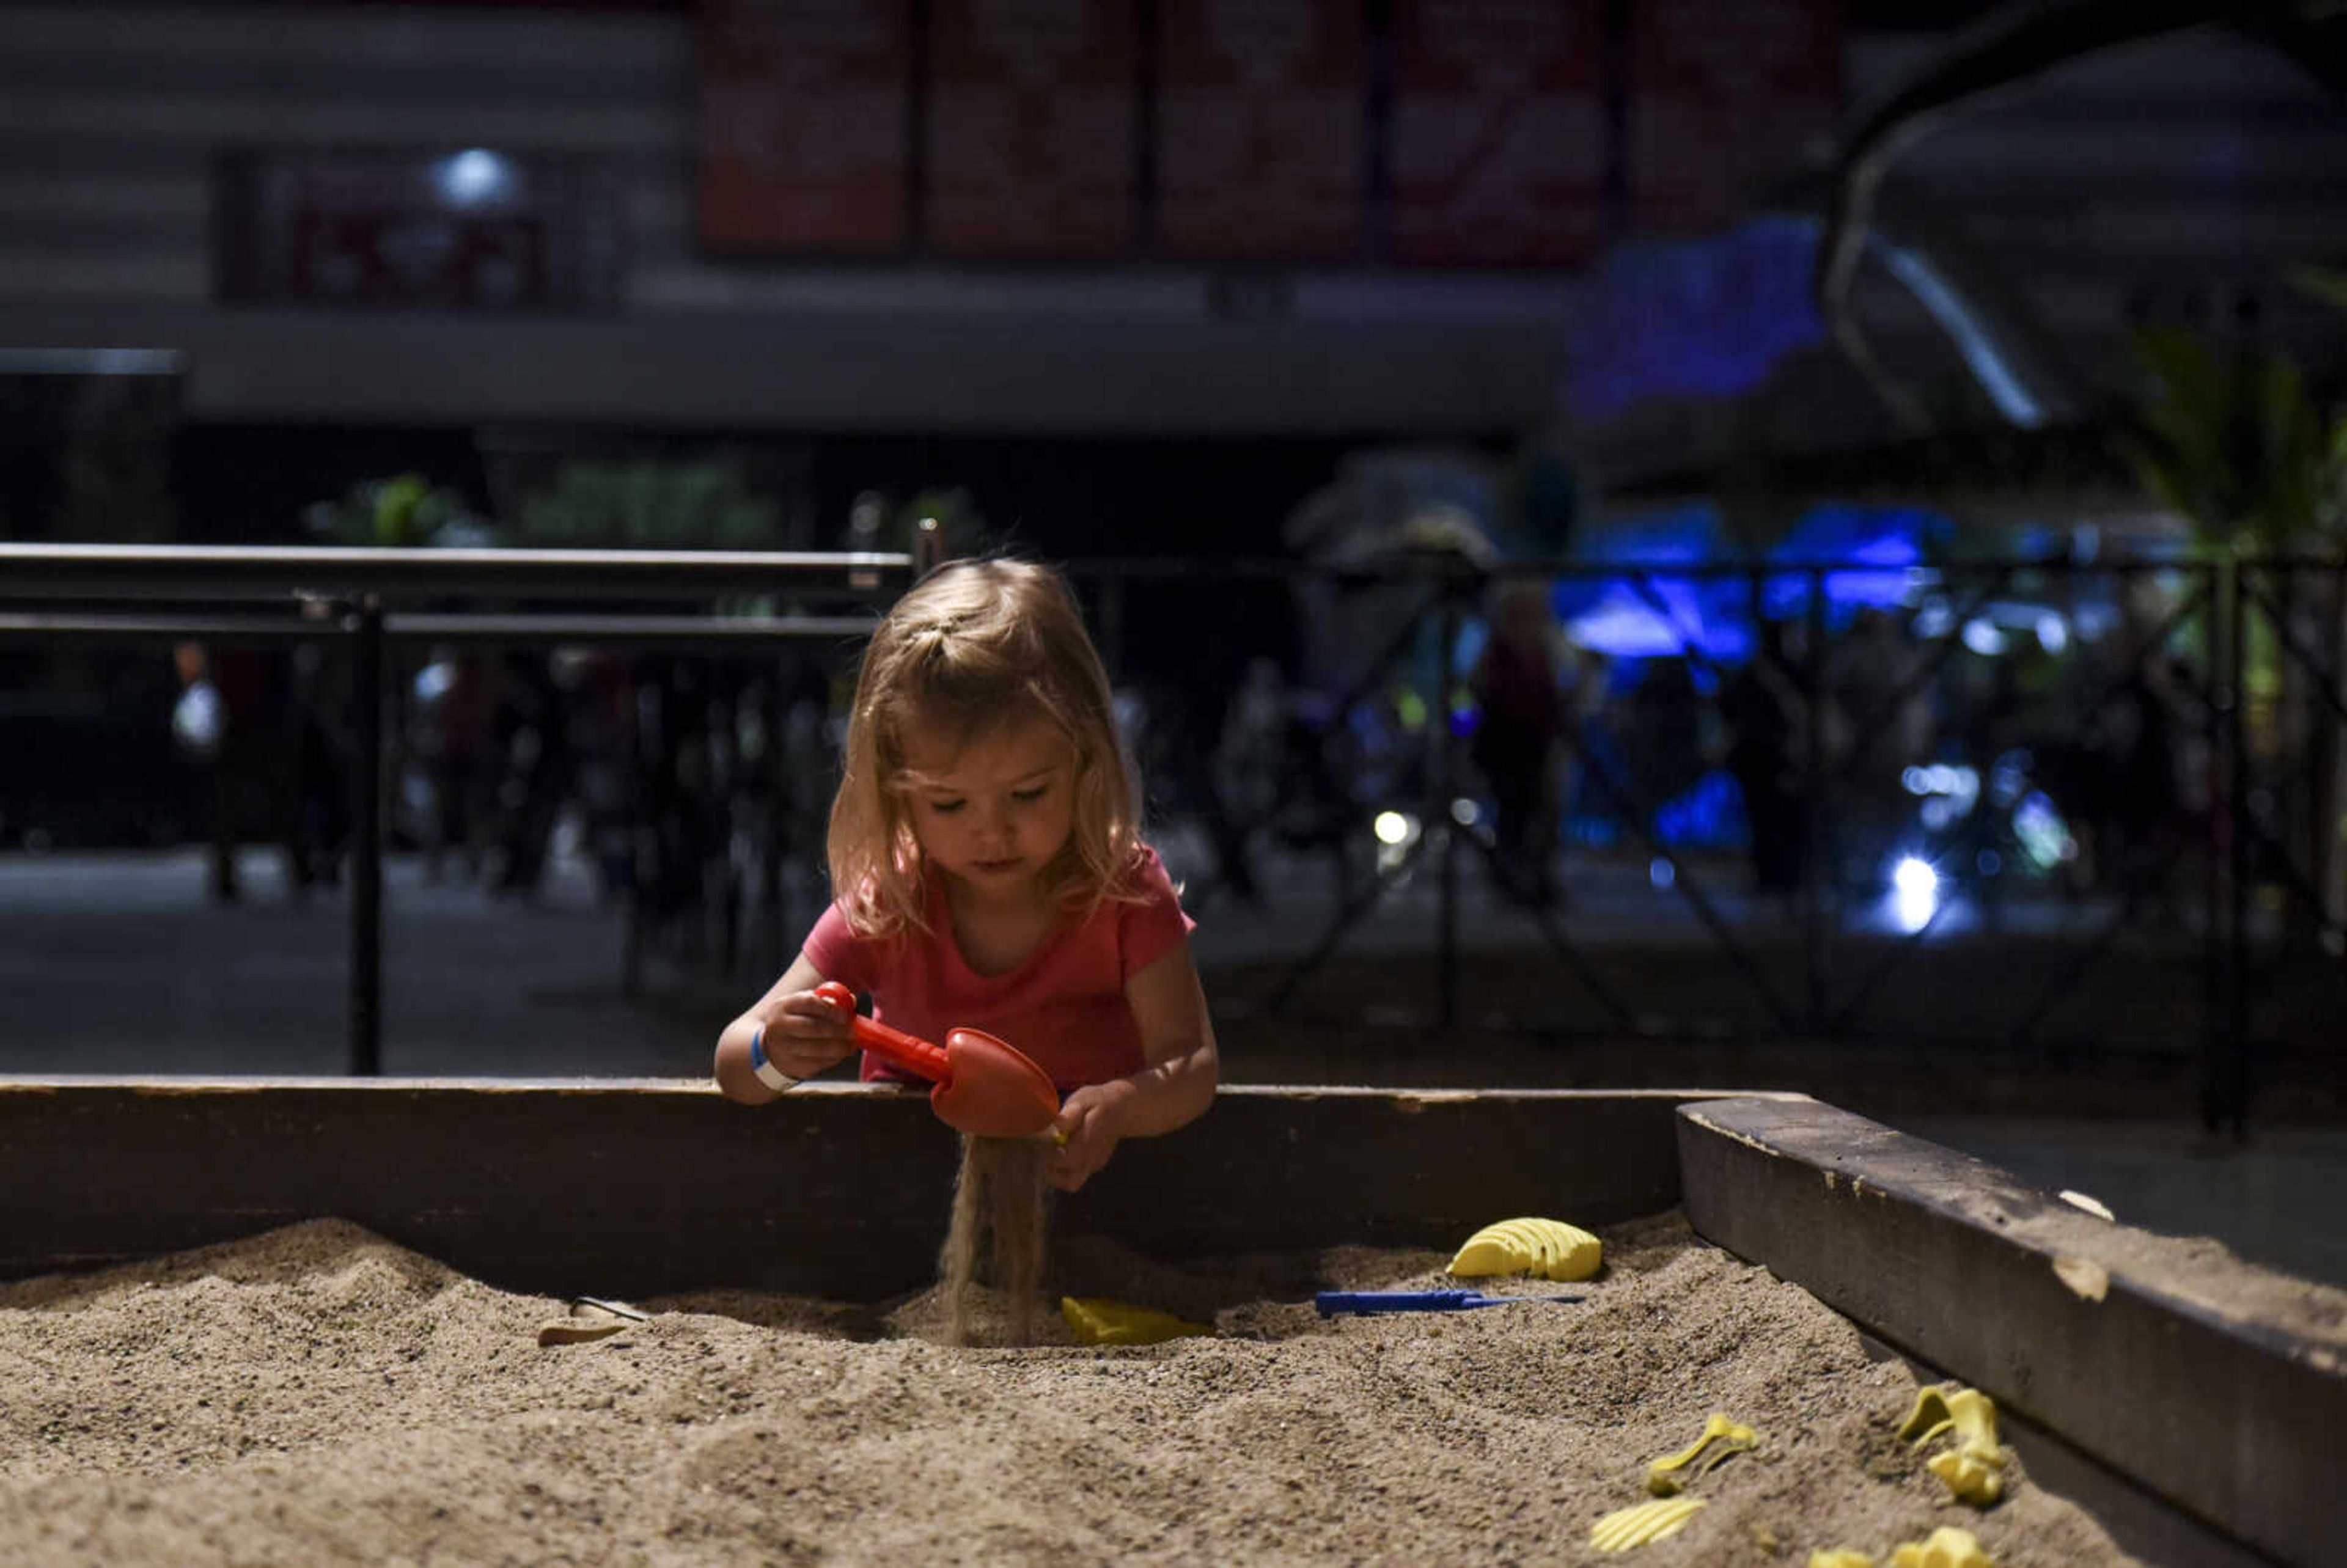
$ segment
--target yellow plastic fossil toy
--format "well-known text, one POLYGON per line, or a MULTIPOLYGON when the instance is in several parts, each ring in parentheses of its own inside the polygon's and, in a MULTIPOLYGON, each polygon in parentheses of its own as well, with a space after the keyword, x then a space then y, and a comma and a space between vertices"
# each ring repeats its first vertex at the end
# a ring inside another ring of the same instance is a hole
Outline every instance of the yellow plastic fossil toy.
POLYGON ((1598 1236, 1557 1220, 1526 1217, 1501 1221, 1477 1231, 1453 1257, 1447 1272, 1462 1278, 1527 1273, 1553 1281, 1573 1282, 1593 1278, 1601 1266, 1602 1246, 1598 1236))
POLYGON ((1686 1449, 1651 1461, 1646 1489, 1657 1497, 1669 1497, 1683 1491, 1684 1480, 1678 1472, 1690 1470, 1695 1475, 1706 1472, 1735 1453, 1757 1448, 1758 1438, 1754 1429, 1733 1421, 1727 1414, 1716 1412, 1709 1417, 1700 1437, 1686 1449), (1698 1467, 1695 1461, 1715 1444, 1718 1445, 1698 1467))
MULTIPOLYGON (((1941 1527, 1923 1542, 1902 1542, 1892 1549, 1889 1568, 1994 1568, 1994 1562, 1970 1532, 1952 1527, 1941 1527)), ((1812 1551, 1807 1568, 1877 1568, 1874 1558, 1848 1547, 1828 1551, 1812 1551)))
POLYGON ((1976 1507, 1989 1507, 2003 1497, 2005 1452, 1998 1441, 1993 1402, 1985 1395, 1969 1388, 1928 1386, 1919 1390, 1913 1409, 1897 1432, 1919 1448, 1952 1430, 1957 1435, 1957 1446, 1926 1460, 1927 1468, 1942 1481, 1957 1498, 1976 1507))
POLYGON ((1689 1519, 1706 1503, 1704 1499, 1688 1496, 1652 1500, 1609 1512, 1594 1522, 1590 1534, 1591 1547, 1603 1552, 1623 1552, 1667 1537, 1684 1527, 1689 1519))
POLYGON ((1183 1337, 1211 1337, 1216 1331, 1210 1326, 1186 1321, 1168 1313, 1106 1298, 1061 1297, 1061 1317, 1081 1344, 1091 1346, 1144 1346, 1183 1337))
POLYGON ((1717 1411, 1709 1417, 1701 1435, 1685 1450, 1656 1459, 1649 1464, 1647 1484, 1654 1499, 1611 1512, 1594 1522, 1589 1537, 1592 1547, 1604 1552, 1623 1552, 1660 1540, 1680 1530, 1706 1503, 1705 1499, 1682 1494, 1683 1476, 1705 1473, 1733 1453, 1748 1450, 1758 1444, 1755 1430, 1717 1411))
POLYGON ((1969 1532, 1954 1527, 1940 1527, 1922 1542, 1904 1542, 1893 1548, 1891 1558, 1891 1568, 1994 1568, 1993 1560, 1969 1532))

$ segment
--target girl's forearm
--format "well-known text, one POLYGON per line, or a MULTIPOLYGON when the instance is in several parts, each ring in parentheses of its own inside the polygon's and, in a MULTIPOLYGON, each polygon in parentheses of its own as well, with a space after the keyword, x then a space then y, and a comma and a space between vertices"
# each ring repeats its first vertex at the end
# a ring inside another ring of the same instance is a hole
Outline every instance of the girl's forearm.
POLYGON ((1174 1132, 1202 1115, 1213 1102, 1219 1076, 1218 1054, 1213 1043, 1207 1040, 1168 1057, 1122 1081, 1131 1088, 1117 1121, 1123 1136, 1151 1136, 1174 1132))
POLYGON ((758 1026, 753 1019, 743 1017, 728 1025, 721 1034, 713 1058, 713 1076, 719 1089, 728 1098, 745 1104, 763 1104, 778 1098, 780 1093, 756 1078, 750 1061, 750 1044, 758 1026))

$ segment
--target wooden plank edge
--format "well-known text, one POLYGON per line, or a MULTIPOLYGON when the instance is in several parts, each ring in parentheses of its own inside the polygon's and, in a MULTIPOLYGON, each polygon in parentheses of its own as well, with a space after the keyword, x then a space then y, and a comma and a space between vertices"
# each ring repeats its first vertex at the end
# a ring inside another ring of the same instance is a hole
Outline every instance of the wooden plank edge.
MULTIPOLYGON (((97 1266, 233 1239, 305 1218, 342 1217, 477 1276, 511 1288, 629 1296, 720 1285, 876 1299, 928 1283, 948 1214, 956 1143, 915 1091, 843 1082, 808 1086, 766 1107, 735 1106, 703 1081, 297 1079, 0 1079, 0 1277, 97 1266)), ((1508 1214, 1553 1213, 1599 1225, 1672 1207, 1679 1197, 1672 1117, 1678 1104, 1721 1091, 1392 1090, 1355 1086, 1232 1086, 1201 1122, 1169 1137, 1131 1141, 1087 1190, 1058 1205, 1064 1233, 1105 1235, 1157 1255, 1317 1251, 1336 1244, 1448 1246, 1508 1214)))
POLYGON ((1906 1356, 1948 1371, 2156 1497, 2275 1561, 2312 1565, 2337 1562, 2336 1446, 2347 1428, 2347 1326, 2327 1303, 2339 1294, 2239 1260, 2210 1242, 2157 1235, 2089 1214, 1993 1165, 1819 1102, 1731 1099, 1682 1106, 1676 1116, 1684 1204, 1696 1233, 1802 1286, 1906 1356))

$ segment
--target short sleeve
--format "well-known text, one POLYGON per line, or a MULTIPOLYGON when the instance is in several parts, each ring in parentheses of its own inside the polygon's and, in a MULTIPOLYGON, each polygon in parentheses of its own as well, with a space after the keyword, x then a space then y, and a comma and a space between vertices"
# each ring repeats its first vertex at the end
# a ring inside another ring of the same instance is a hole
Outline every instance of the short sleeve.
POLYGON ((1134 873, 1135 890, 1143 896, 1141 901, 1119 904, 1119 947, 1122 979, 1127 981, 1179 945, 1195 925, 1181 907, 1178 895, 1160 857, 1153 849, 1145 849, 1134 873))
POLYGON ((877 980, 879 968, 872 941, 853 932, 836 902, 827 905, 803 944, 803 954, 825 979, 836 980, 857 991, 869 991, 877 980))

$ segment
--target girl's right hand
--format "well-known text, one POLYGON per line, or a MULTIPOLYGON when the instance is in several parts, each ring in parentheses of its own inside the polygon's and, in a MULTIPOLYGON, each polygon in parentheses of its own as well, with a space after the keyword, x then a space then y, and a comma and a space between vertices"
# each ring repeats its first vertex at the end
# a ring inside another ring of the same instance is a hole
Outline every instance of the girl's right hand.
POLYGON ((808 1079, 828 1069, 853 1053, 856 1046, 848 1014, 811 989, 784 994, 774 1016, 764 1023, 761 1039, 764 1053, 782 1072, 794 1079, 808 1079))

